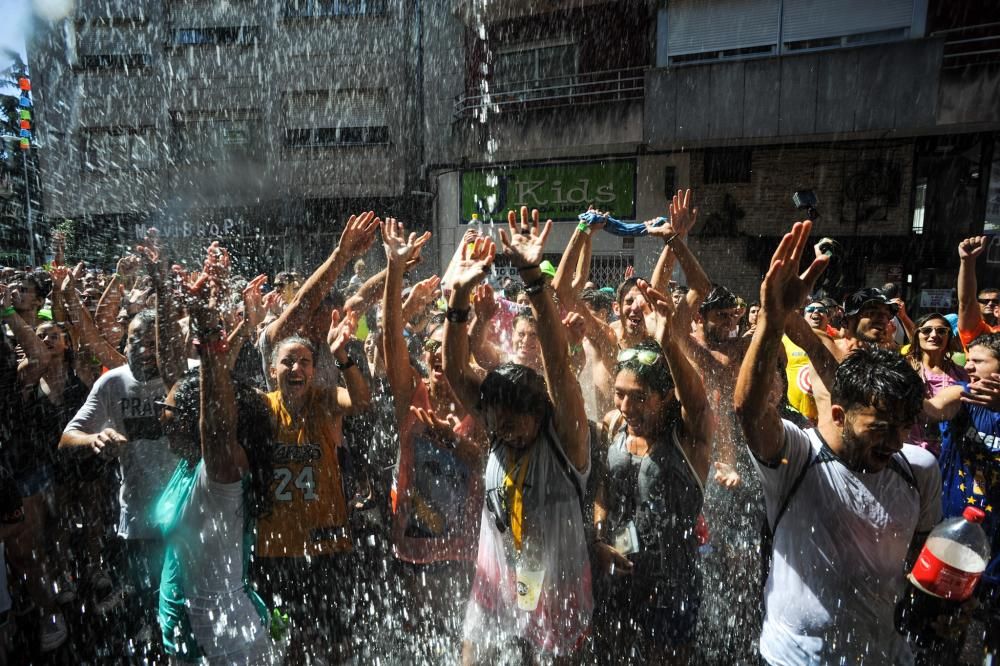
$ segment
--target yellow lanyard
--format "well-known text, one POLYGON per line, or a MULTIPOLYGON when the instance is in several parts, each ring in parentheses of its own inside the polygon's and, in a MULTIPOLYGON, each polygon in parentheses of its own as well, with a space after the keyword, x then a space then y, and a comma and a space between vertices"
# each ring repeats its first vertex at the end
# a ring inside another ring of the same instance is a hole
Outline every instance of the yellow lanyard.
POLYGON ((527 473, 534 447, 520 456, 513 466, 513 476, 504 470, 504 487, 506 496, 511 499, 511 505, 509 513, 510 522, 514 545, 516 550, 520 551, 522 543, 522 533, 524 504, 523 500, 524 488, 527 473), (513 495, 509 492, 513 487, 513 495))

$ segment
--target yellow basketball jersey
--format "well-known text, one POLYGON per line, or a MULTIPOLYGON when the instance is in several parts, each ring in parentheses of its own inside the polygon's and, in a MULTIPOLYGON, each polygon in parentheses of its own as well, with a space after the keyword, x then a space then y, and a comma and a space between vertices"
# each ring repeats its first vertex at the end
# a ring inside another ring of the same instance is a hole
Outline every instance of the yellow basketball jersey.
POLYGON ((783 336, 782 341, 787 358, 786 373, 788 384, 788 399, 791 406, 809 419, 815 422, 818 416, 818 412, 812 392, 811 368, 809 359, 805 351, 793 343, 787 336, 783 336))
POLYGON ((257 554, 261 557, 301 557, 342 552, 351 549, 346 507, 337 454, 338 426, 337 415, 330 411, 329 405, 333 403, 332 389, 313 387, 308 397, 302 418, 295 420, 285 408, 279 391, 268 393, 265 398, 272 412, 276 435, 273 458, 274 471, 272 512, 258 520, 258 537, 257 554))

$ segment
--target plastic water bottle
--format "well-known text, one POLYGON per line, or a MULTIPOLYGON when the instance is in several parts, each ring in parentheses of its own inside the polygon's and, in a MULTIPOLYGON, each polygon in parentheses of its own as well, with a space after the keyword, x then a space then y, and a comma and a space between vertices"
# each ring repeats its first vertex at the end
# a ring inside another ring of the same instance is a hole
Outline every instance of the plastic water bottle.
POLYGON ((961 635, 969 621, 970 615, 962 610, 963 603, 971 597, 990 559, 990 545, 981 525, 985 518, 984 510, 974 507, 966 507, 962 516, 944 520, 931 532, 909 575, 904 593, 896 609, 896 627, 924 657, 944 656, 954 635, 961 635))
POLYGON ((974 507, 966 507, 962 516, 942 521, 930 534, 909 576, 916 587, 934 596, 955 601, 963 601, 971 597, 990 559, 990 544, 981 525, 985 519, 984 510, 974 507))

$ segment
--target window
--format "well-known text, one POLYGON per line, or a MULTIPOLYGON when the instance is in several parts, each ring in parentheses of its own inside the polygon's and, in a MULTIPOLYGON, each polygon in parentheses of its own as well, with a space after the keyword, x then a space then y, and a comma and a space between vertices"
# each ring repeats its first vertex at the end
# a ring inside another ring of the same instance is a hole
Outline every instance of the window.
POLYGON ((709 184, 738 183, 751 183, 752 165, 752 150, 748 148, 735 148, 733 149, 706 149, 704 156, 704 183, 709 184))
POLYGON ((135 69, 149 66, 151 59, 151 49, 149 43, 149 32, 144 23, 128 20, 116 21, 102 20, 78 22, 74 37, 77 47, 77 66, 86 69, 135 69))
POLYGON ((107 172, 131 168, 146 169, 154 167, 156 163, 156 156, 153 128, 98 128, 85 131, 83 142, 83 162, 82 166, 85 171, 107 172))
POLYGON ((228 27, 215 26, 211 27, 189 28, 174 29, 173 34, 173 44, 178 46, 193 45, 246 45, 253 44, 260 37, 260 28, 256 26, 232 26, 228 27))
MULTIPOLYGON (((515 89, 521 87, 538 87, 547 83, 545 81, 560 77, 573 77, 578 73, 577 44, 567 40, 554 43, 535 45, 521 45, 502 48, 498 50, 493 68, 493 81, 498 89, 515 89)), ((547 84, 557 84, 549 80, 547 84)))
POLYGON ((254 118, 201 117, 199 118, 175 118, 174 127, 174 142, 180 159, 196 162, 211 162, 248 157, 254 148, 259 131, 259 122, 254 118))
POLYGON ((354 88, 345 90, 296 92, 287 94, 285 98, 285 117, 287 125, 285 132, 285 146, 293 148, 388 144, 390 135, 387 117, 387 97, 385 89, 358 90, 354 88))
POLYGON ((284 13, 286 17, 340 17, 363 16, 380 16, 387 13, 387 0, 286 0, 284 13))
POLYGON ((285 130, 285 145, 294 148, 325 147, 356 145, 377 145, 389 143, 389 129, 386 125, 372 127, 341 127, 337 128, 329 127, 291 129, 285 130))
POLYGON ((78 61, 78 65, 85 69, 118 69, 125 70, 143 68, 150 64, 150 56, 146 54, 89 54, 79 56, 78 61))

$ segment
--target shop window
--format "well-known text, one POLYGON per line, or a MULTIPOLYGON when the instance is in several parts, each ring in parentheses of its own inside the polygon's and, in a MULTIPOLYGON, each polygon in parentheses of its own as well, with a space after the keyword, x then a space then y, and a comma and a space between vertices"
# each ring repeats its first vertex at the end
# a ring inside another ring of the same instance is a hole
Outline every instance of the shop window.
POLYGON ((177 46, 208 45, 246 45, 254 43, 260 37, 260 28, 256 26, 214 26, 210 27, 186 28, 174 29, 173 34, 173 44, 177 46))
POLYGON ((389 143, 389 128, 385 126, 368 126, 366 127, 338 127, 302 128, 289 129, 285 131, 285 145, 294 148, 327 147, 358 145, 379 145, 389 143))
POLYGON ((493 67, 493 82, 498 89, 534 88, 550 85, 559 85, 559 78, 574 77, 578 72, 577 45, 568 39, 555 42, 537 44, 512 46, 498 49, 493 67))
POLYGON ((387 0, 286 0, 284 12, 286 17, 341 17, 364 16, 380 16, 387 13, 387 0))
POLYGON ((82 156, 83 160, 82 166, 85 171, 104 172, 123 170, 131 168, 142 169, 153 168, 156 163, 156 152, 152 128, 98 128, 85 131, 83 138, 82 156))

